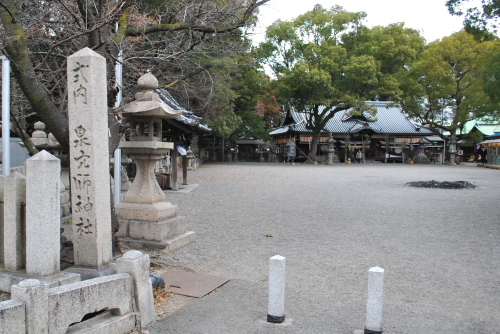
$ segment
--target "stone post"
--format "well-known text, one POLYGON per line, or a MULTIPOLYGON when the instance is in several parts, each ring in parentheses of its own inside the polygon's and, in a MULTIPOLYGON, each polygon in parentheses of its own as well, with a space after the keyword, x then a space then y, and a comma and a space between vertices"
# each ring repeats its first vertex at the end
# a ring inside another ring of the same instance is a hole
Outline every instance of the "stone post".
POLYGON ((187 155, 183 155, 182 157, 182 161, 183 177, 183 181, 182 185, 188 185, 188 171, 187 166, 188 160, 187 155))
POLYGON ((11 290, 11 299, 16 299, 25 303, 26 311, 26 333, 38 333, 42 334, 49 333, 48 323, 48 285, 42 284, 38 279, 29 279, 21 281, 19 284, 12 285, 11 290))
POLYGON ((364 333, 367 334, 382 334, 382 313, 383 297, 384 275, 384 269, 377 267, 373 267, 369 269, 368 278, 368 293, 367 304, 366 323, 364 333))
POLYGON ((26 160, 26 270, 28 274, 41 277, 51 275, 60 271, 60 160, 44 150, 26 160))
POLYGON ((116 261, 116 269, 117 273, 126 273, 132 276, 135 286, 135 295, 140 317, 140 328, 143 329, 145 328, 154 321, 155 315, 154 302, 151 281, 149 277, 149 270, 150 262, 149 255, 140 253, 140 251, 133 250, 126 253, 116 261))
POLYGON ((171 175, 171 190, 173 191, 177 191, 178 189, 178 181, 177 170, 178 162, 177 164, 178 153, 176 145, 174 145, 174 150, 172 150, 171 155, 171 162, 172 166, 171 175))
POLYGON ((267 321, 274 323, 282 323, 285 319, 284 309, 285 291, 285 264, 286 260, 284 256, 277 255, 270 258, 269 267, 269 296, 267 321))
POLYGON ((0 325, 2 329, 3 333, 27 333, 26 330, 25 304, 18 300, 11 300, 4 301, 0 303, 0 325))
POLYGON ((4 240, 5 250, 5 269, 12 271, 19 270, 25 268, 26 246, 25 242, 26 238, 25 232, 26 224, 25 218, 26 200, 26 177, 14 171, 11 175, 5 178, 5 192, 9 194, 4 201, 4 215, 5 219, 4 230, 5 236, 4 240))
POLYGON ((88 48, 84 48, 67 58, 69 130, 70 130, 70 158, 73 229, 73 238, 75 267, 84 267, 96 269, 111 261, 112 253, 111 219, 110 204, 110 186, 108 140, 107 103, 106 63, 105 58, 88 48))

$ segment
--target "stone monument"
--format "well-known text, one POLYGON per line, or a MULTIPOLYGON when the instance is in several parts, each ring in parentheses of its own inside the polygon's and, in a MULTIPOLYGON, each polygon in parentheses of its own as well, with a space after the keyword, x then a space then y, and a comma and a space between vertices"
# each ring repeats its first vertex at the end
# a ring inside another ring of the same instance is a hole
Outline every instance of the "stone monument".
POLYGON ((111 261, 112 253, 111 218, 110 206, 111 202, 110 192, 109 155, 108 140, 106 63, 105 58, 88 48, 84 48, 67 58, 69 130, 70 134, 70 160, 74 258, 76 268, 86 268, 92 270, 105 270, 106 265, 111 261))
MULTIPOLYGON (((143 248, 173 250, 181 247, 191 242, 194 236, 194 232, 186 232, 187 221, 185 217, 177 217, 177 207, 166 201, 165 195, 157 182, 154 171, 156 162, 170 150, 174 150, 174 143, 162 141, 162 119, 175 119, 181 116, 181 111, 175 111, 160 101, 155 91, 158 87, 158 81, 151 73, 145 73, 138 81, 139 92, 135 95, 135 100, 124 107, 122 113, 124 117, 129 119, 133 131, 130 141, 121 141, 119 148, 135 162, 137 169, 136 176, 129 190, 124 196, 124 201, 114 207, 120 223, 118 235, 123 243, 133 248, 143 248)), ((173 168, 176 168, 175 161, 173 168)))

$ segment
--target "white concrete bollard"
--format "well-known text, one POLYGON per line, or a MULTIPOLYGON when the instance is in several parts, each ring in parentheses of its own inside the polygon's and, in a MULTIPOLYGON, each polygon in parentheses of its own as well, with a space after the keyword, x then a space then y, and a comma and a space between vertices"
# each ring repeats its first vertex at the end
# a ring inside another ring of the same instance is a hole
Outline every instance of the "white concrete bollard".
POLYGON ((282 323, 285 319, 284 309, 285 293, 285 268, 286 260, 284 256, 276 255, 270 258, 269 275, 269 292, 268 296, 269 298, 268 309, 267 322, 278 323, 282 323))
POLYGON ((384 269, 377 267, 373 267, 369 269, 368 278, 368 290, 367 305, 366 322, 365 327, 364 334, 382 334, 382 314, 383 298, 384 276, 384 269))

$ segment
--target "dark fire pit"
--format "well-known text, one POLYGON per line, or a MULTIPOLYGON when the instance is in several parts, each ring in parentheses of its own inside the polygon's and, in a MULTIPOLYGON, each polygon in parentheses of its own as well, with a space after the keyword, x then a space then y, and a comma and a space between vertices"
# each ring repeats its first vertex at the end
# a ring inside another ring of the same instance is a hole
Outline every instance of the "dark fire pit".
POLYGON ((471 189, 476 188, 476 186, 466 181, 451 181, 453 182, 447 181, 440 182, 438 181, 432 180, 430 181, 420 181, 410 182, 405 185, 407 185, 411 187, 428 188, 449 189, 471 189))

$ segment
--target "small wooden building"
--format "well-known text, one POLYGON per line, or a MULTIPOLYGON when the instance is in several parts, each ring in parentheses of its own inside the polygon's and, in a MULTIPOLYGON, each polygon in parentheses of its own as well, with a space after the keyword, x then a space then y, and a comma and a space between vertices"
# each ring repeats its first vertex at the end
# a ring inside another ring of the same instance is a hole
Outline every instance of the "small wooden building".
POLYGON ((486 147, 487 151, 487 164, 490 165, 500 166, 500 132, 486 138, 488 139, 480 143, 482 145, 486 147))

